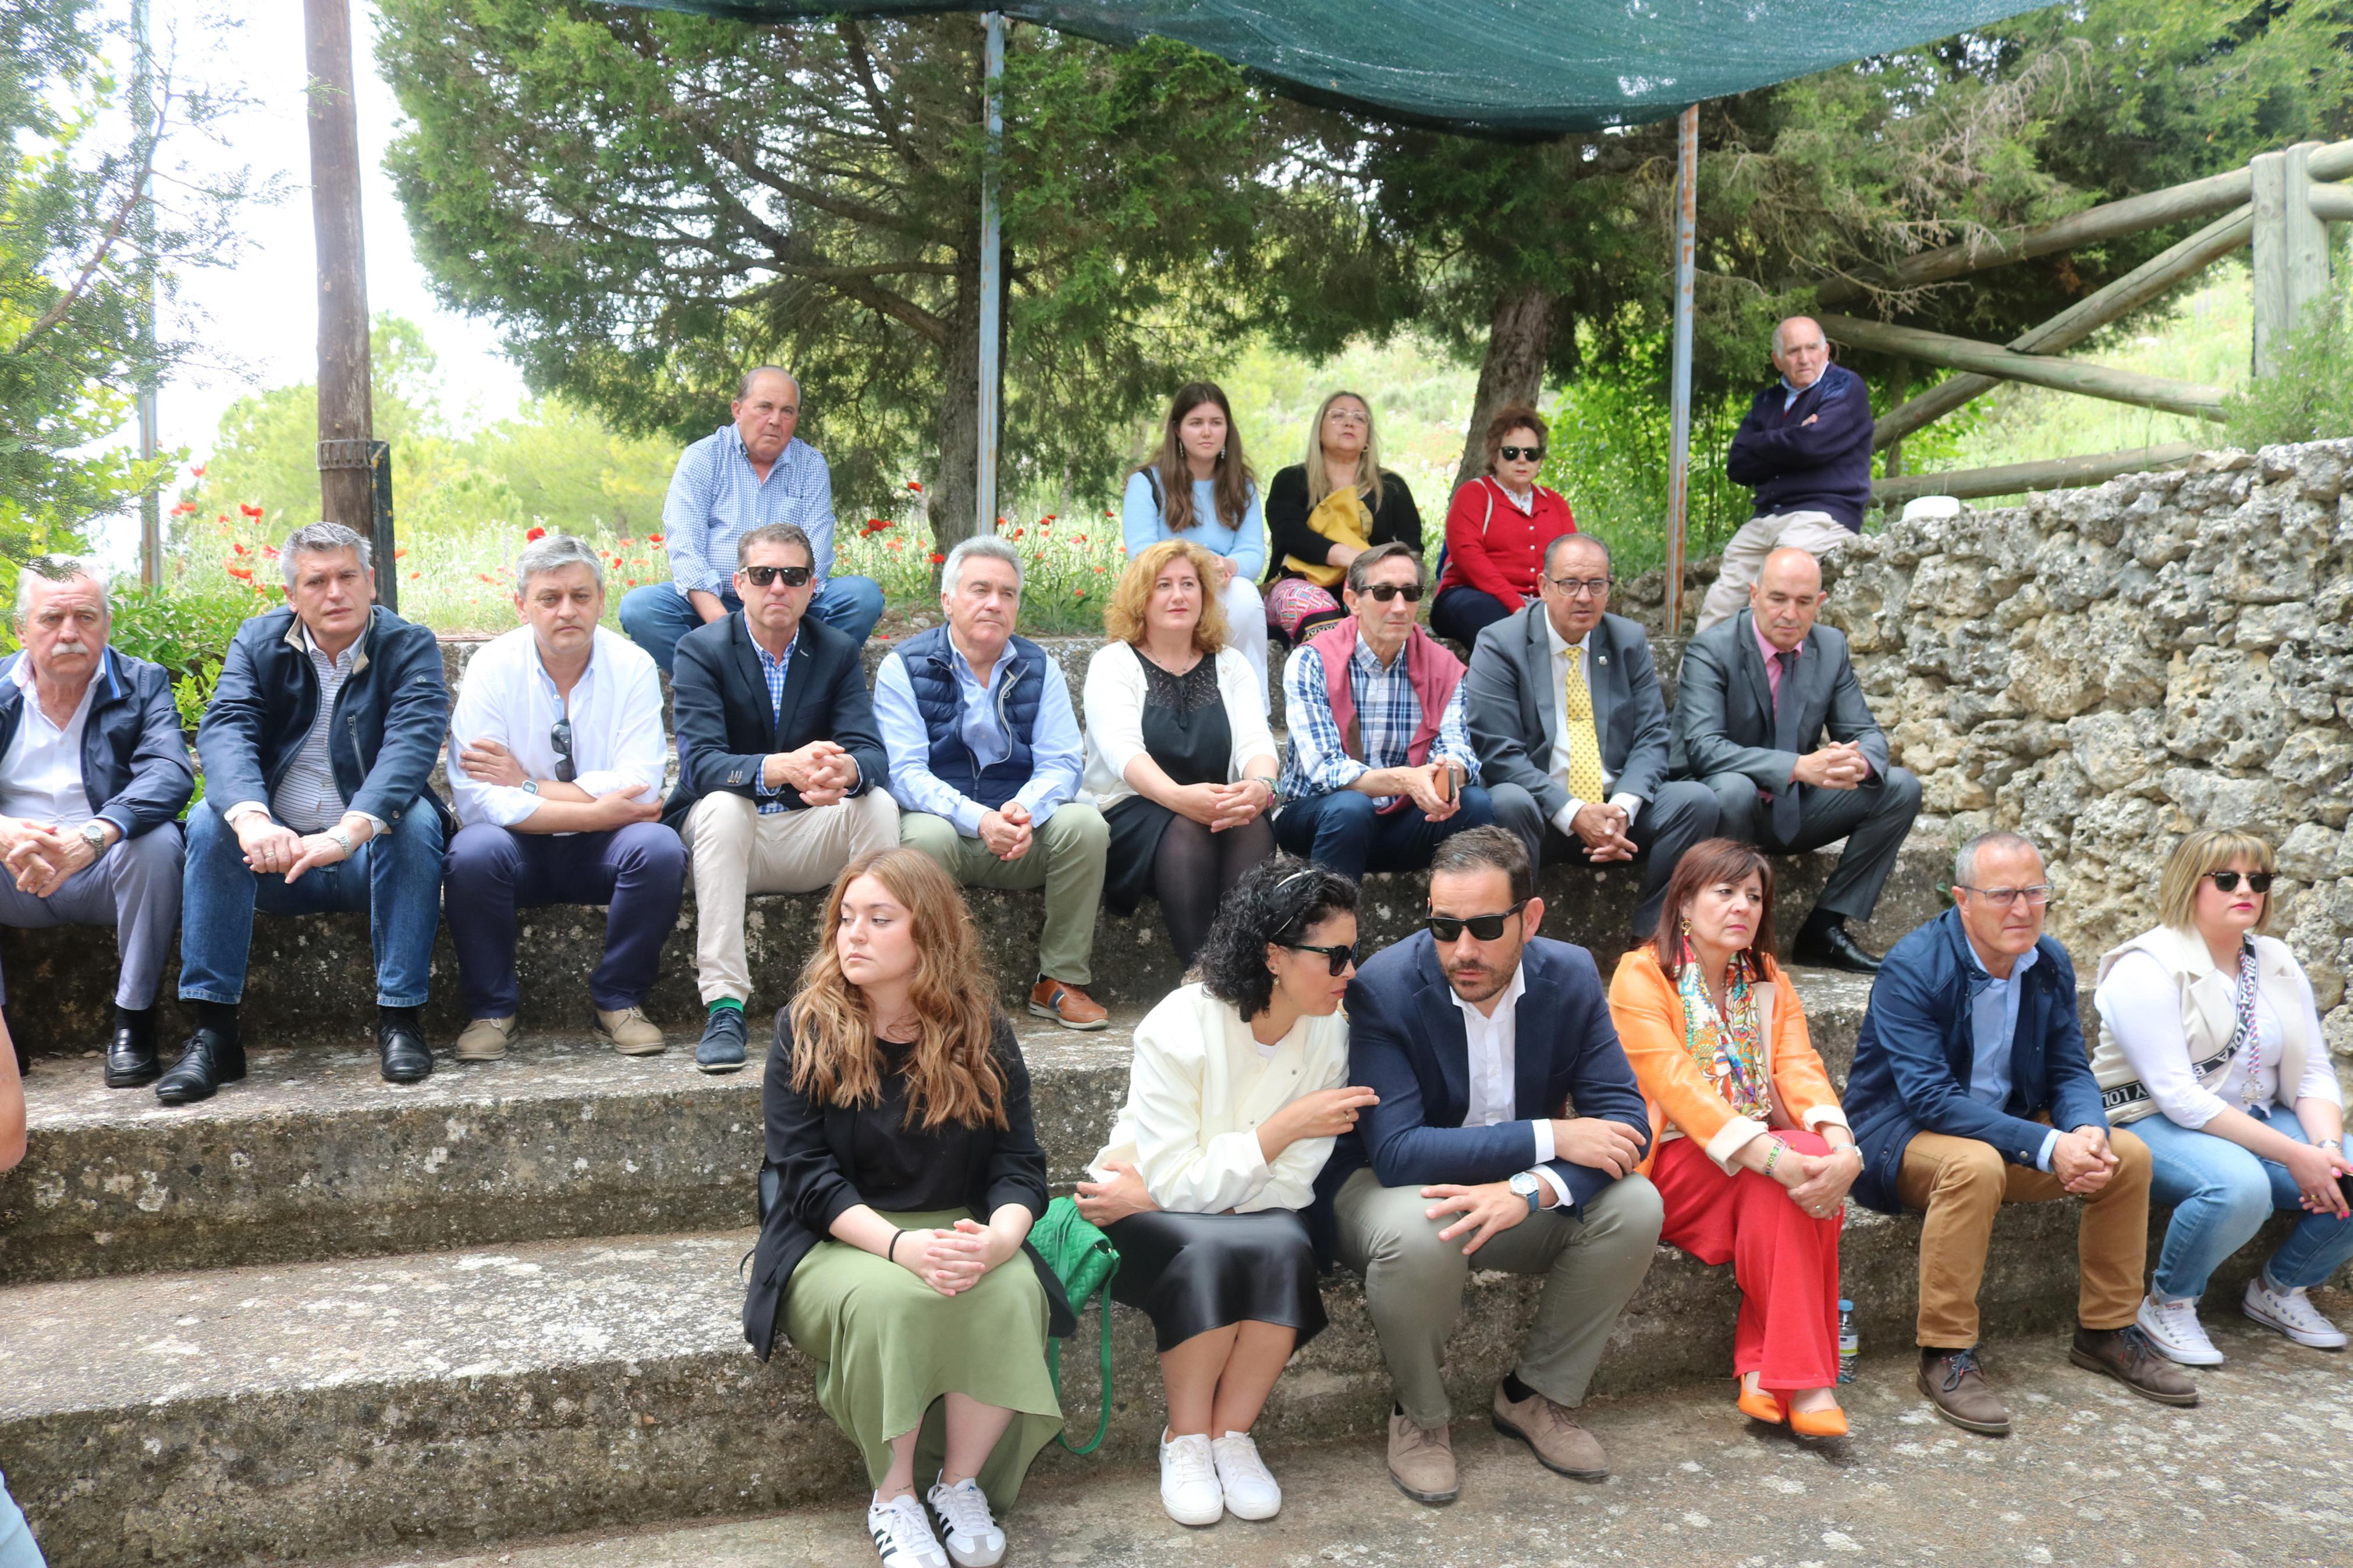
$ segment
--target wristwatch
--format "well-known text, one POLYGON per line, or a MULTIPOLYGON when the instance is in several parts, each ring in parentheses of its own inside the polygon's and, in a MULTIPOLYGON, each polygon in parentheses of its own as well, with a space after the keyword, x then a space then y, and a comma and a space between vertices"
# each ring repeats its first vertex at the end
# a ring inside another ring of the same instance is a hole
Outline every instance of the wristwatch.
POLYGON ((528 778, 522 782, 519 787, 525 792, 537 796, 541 792, 538 781, 528 778))
POLYGON ((346 857, 354 852, 354 842, 348 831, 338 826, 325 831, 324 836, 336 844, 346 857))
POLYGON ((1511 1176, 1507 1184, 1511 1191, 1526 1200, 1531 1215, 1541 1208, 1541 1182, 1533 1173, 1523 1171, 1511 1176))
POLYGON ((102 856, 109 847, 109 842, 103 824, 96 818, 81 826, 79 835, 90 847, 94 857, 102 856))

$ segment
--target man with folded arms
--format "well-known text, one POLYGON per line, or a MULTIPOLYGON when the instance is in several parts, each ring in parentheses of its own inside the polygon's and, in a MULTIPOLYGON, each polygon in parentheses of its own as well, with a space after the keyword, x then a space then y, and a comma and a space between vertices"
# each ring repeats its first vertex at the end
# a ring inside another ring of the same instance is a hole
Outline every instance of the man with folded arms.
POLYGON ((2110 1130, 2081 1034, 2074 973, 2063 947, 2042 933, 2050 889, 2040 851, 2018 833, 1990 832, 1968 840, 1955 858, 1952 908, 1896 942, 1875 979, 1843 1099, 1865 1168, 1851 1191, 1855 1200, 1884 1212, 1923 1213, 1918 1296, 1919 1387, 1941 1417, 1973 1433, 2007 1434, 2010 1417, 1978 1361, 1978 1295, 1994 1221, 2002 1205, 2081 1198, 2079 1315, 2069 1359, 2160 1404, 2195 1405, 2196 1387, 2135 1325, 2143 1293, 2152 1164, 2148 1147, 2126 1130, 2110 1130))
POLYGON ((659 675, 651 658, 623 637, 598 626, 606 599, 601 562, 582 540, 556 534, 527 544, 516 564, 516 606, 525 624, 482 647, 467 665, 452 721, 451 795, 460 827, 446 852, 448 915, 468 1022, 456 1045, 460 1061, 501 1058, 517 1025, 516 918, 519 909, 557 904, 609 905, 603 955, 588 982, 597 1036, 625 1056, 659 1054, 665 1039, 642 1009, 681 900, 686 858, 676 833, 658 821, 667 753, 659 675))

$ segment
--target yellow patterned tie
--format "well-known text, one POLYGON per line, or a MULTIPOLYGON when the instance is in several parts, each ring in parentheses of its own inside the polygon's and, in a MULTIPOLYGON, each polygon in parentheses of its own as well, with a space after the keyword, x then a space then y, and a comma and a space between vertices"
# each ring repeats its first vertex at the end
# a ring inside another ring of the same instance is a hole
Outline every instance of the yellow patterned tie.
POLYGON ((1582 673, 1583 647, 1569 648, 1571 663, 1565 685, 1566 736, 1569 758, 1567 789, 1574 799, 1591 804, 1603 804, 1606 786, 1589 689, 1582 673))

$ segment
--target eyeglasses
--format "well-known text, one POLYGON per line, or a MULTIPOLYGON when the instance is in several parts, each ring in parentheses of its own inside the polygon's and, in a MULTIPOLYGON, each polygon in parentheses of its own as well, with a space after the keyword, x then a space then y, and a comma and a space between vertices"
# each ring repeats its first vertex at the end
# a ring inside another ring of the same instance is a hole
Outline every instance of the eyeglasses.
POLYGON ((2051 902, 2052 889, 2046 883, 2021 888, 1982 889, 1956 884, 1958 890, 1966 891, 1985 900, 1995 908, 2008 910, 2021 896, 2030 907, 2042 908, 2051 902))
POLYGON ((1363 592, 1380 603, 1387 604, 1400 596, 1409 604, 1418 603, 1425 592, 1419 585, 1386 584, 1368 585, 1363 592))
POLYGON ((1353 944, 1321 946, 1298 942, 1282 942, 1277 944, 1294 951, 1315 953, 1324 956, 1328 963, 1330 975, 1337 976, 1344 973, 1353 962, 1356 949, 1353 944))
MULTIPOLYGON (((2206 873, 2221 892, 2229 893, 2236 890, 2242 874, 2234 870, 2221 870, 2206 873)), ((2270 890, 2275 879, 2274 873, 2259 871, 2243 874, 2248 887, 2253 893, 2265 894, 2270 890)))
POLYGON ((557 758, 554 770, 555 780, 562 783, 575 783, 577 772, 574 759, 572 727, 567 717, 557 720, 552 728, 550 739, 557 758))
POLYGON ((1566 577, 1545 579, 1565 596, 1572 598, 1586 596, 1599 598, 1607 595, 1614 583, 1612 575, 1584 579, 1566 577))
POLYGON ((1546 448, 1542 446, 1521 447, 1506 445, 1499 447, 1499 457, 1505 461, 1539 461, 1545 457, 1546 448))
POLYGON ((797 588, 807 585, 813 576, 813 568, 804 566, 750 565, 741 569, 742 575, 755 587, 765 588, 780 578, 787 588, 797 588))
POLYGON ((1459 940, 1466 929, 1474 939, 1482 942, 1493 942, 1502 937, 1506 921, 1521 912, 1526 902, 1523 900, 1502 912, 1472 917, 1453 917, 1432 914, 1426 919, 1427 928, 1438 941, 1450 943, 1459 940))

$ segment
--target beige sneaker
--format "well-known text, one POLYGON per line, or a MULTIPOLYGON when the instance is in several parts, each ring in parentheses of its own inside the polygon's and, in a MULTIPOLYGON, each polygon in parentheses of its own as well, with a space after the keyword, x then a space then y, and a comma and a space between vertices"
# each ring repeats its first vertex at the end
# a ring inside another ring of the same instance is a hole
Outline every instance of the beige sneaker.
POLYGON ((1388 1463, 1392 1480, 1407 1496, 1425 1504, 1440 1504, 1453 1501, 1459 1493, 1457 1465, 1451 1450, 1450 1428, 1445 1424, 1430 1429, 1419 1426, 1408 1417, 1393 1411, 1390 1416, 1388 1463))
POLYGON ((663 1033, 645 1016, 641 1007, 632 1006, 617 1011, 596 1010, 597 1033, 611 1043, 617 1052, 628 1056, 647 1056, 662 1053, 667 1047, 663 1033))
POLYGON ((511 1016, 503 1018, 479 1018, 470 1020, 455 1043, 455 1055, 459 1061, 494 1061, 502 1058, 517 1029, 517 1018, 511 1016))

